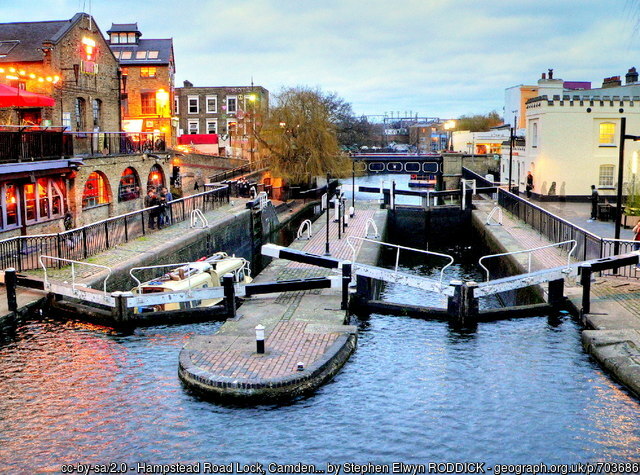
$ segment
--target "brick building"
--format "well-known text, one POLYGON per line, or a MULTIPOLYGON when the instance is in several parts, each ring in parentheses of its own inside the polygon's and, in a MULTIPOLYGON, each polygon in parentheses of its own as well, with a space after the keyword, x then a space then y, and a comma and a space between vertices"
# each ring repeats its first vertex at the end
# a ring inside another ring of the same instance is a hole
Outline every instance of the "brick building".
POLYGON ((86 13, 77 13, 71 20, 36 22, 0 23, 0 82, 32 92, 40 93, 55 99, 55 106, 37 108, 7 108, 0 110, 0 121, 4 124, 29 124, 63 126, 72 131, 120 131, 118 84, 118 64, 94 19, 86 13))
POLYGON ((113 24, 108 31, 110 48, 118 59, 122 70, 121 97, 123 129, 129 132, 152 132, 164 136, 164 140, 170 144, 175 144, 176 130, 171 118, 172 114, 171 106, 174 98, 174 83, 175 65, 172 39, 143 39, 136 22, 132 24, 113 24))
POLYGON ((178 118, 178 135, 195 134, 218 134, 220 138, 220 146, 226 148, 226 154, 249 159, 256 159, 258 155, 256 142, 253 138, 253 131, 261 126, 263 116, 268 109, 269 93, 265 88, 260 86, 221 87, 194 87, 192 83, 184 80, 184 87, 175 88, 174 112, 178 118))

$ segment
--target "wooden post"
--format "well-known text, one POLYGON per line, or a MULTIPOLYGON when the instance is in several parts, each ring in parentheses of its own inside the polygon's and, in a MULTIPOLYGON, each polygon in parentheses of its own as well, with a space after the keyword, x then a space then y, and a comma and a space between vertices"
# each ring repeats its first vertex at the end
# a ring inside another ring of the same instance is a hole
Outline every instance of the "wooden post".
POLYGON ((5 271, 5 283, 7 290, 7 299, 8 307, 9 311, 15 312, 18 310, 17 299, 17 277, 15 268, 7 268, 5 271))
POLYGON ((225 299, 225 307, 229 318, 236 318, 236 312, 235 291, 233 278, 233 274, 228 273, 223 276, 223 283, 225 299))
POLYGON ((591 277, 592 273, 590 264, 585 264, 580 266, 579 265, 580 277, 580 283, 583 287, 582 302, 582 314, 590 314, 590 299, 591 277))
POLYGON ((447 310, 450 315, 455 318, 460 313, 460 309, 462 302, 462 281, 458 280, 452 280, 449 285, 454 287, 454 295, 449 297, 448 296, 447 310))
POLYGON ((557 279, 559 280, 549 281, 548 286, 548 299, 549 303, 554 307, 561 306, 564 302, 564 279, 557 279))
POLYGON ((111 292, 111 297, 113 297, 115 301, 115 304, 112 310, 112 318, 116 324, 121 324, 123 321, 122 308, 121 301, 122 301, 121 297, 123 292, 119 291, 111 292))
POLYGON ((475 282, 468 282, 464 283, 458 280, 455 280, 450 282, 454 289, 454 296, 448 298, 448 306, 447 310, 449 314, 453 319, 453 323, 457 326, 464 326, 470 323, 476 323, 478 314, 478 301, 474 294, 474 290, 479 285, 475 282))
POLYGON ((351 281, 352 273, 352 265, 350 261, 344 261, 342 268, 342 293, 341 310, 348 310, 349 304, 349 285, 351 281))

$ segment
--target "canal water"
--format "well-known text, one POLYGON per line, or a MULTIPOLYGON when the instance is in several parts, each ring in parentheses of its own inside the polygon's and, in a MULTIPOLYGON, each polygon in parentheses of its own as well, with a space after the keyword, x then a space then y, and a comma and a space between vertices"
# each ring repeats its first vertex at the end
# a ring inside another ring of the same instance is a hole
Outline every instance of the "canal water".
MULTIPOLYGON (((231 407, 205 402, 184 389, 177 375, 178 351, 191 335, 214 333, 221 323, 145 328, 127 336, 94 325, 46 320, 26 322, 0 343, 0 473, 58 472, 63 464, 121 462, 130 463, 253 462, 314 463, 324 470, 325 463, 410 462, 563 463, 597 461, 638 461, 640 441, 640 404, 606 375, 581 349, 579 326, 568 316, 556 315, 479 324, 475 330, 457 331, 446 323, 375 314, 361 319, 358 349, 337 376, 311 396, 281 406, 231 407)), ((442 296, 423 294, 391 284, 384 289, 382 299, 424 305, 438 305, 442 296)), ((435 249, 456 254, 462 263, 449 269, 447 277, 480 278, 467 245, 435 249)), ((400 264, 406 271, 435 276, 439 271, 435 263, 403 255, 400 264)))

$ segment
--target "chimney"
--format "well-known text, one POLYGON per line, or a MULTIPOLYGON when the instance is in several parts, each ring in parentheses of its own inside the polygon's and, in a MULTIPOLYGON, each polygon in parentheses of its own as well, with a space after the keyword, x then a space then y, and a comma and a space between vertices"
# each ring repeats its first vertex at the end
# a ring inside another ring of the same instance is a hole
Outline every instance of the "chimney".
POLYGON ((542 80, 546 80, 546 73, 542 73, 541 78, 542 80))
POLYGON ((633 67, 628 70, 628 72, 625 76, 625 84, 630 84, 639 82, 638 81, 638 76, 639 78, 638 72, 637 72, 635 67, 633 67))
POLYGON ((553 79, 553 69, 548 69, 548 79, 553 79))
POLYGON ((186 80, 185 79, 183 83, 185 88, 189 88, 194 86, 193 85, 190 81, 186 80))
POLYGON ((618 87, 622 85, 621 81, 620 76, 611 76, 613 77, 604 78, 602 86, 602 88, 607 88, 618 87))

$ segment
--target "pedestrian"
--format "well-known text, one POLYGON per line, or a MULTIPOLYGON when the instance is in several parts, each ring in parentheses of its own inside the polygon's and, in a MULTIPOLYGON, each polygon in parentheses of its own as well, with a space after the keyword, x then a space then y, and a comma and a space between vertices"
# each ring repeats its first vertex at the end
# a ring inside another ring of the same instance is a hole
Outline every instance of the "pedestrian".
POLYGON ((640 249, 640 221, 634 226, 633 231, 635 244, 634 242, 634 250, 636 251, 640 249))
POLYGON ((173 201, 173 197, 171 192, 166 188, 168 187, 162 187, 161 193, 163 193, 165 197, 165 201, 166 205, 164 211, 164 219, 163 221, 165 225, 167 224, 171 224, 171 207, 169 203, 173 201))
POLYGON ((526 179, 526 188, 525 186, 527 198, 531 198, 531 192, 534 187, 533 175, 532 174, 529 170, 526 179))
POLYGON ((591 204, 591 214, 590 218, 587 222, 591 222, 596 219, 597 219, 598 209, 599 194, 595 186, 596 185, 591 185, 591 194, 590 198, 591 204))
POLYGON ((144 201, 145 208, 152 208, 148 210, 148 225, 149 229, 155 229, 156 225, 158 221, 158 211, 159 200, 156 194, 153 189, 149 189, 144 201))

